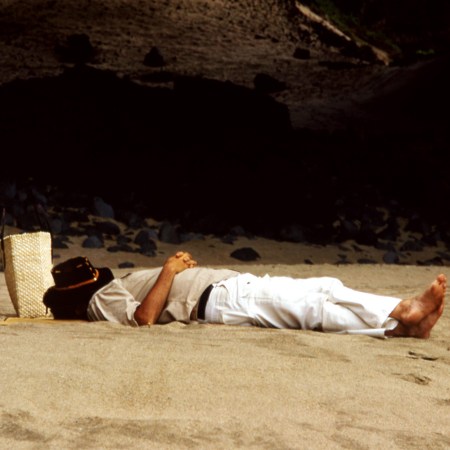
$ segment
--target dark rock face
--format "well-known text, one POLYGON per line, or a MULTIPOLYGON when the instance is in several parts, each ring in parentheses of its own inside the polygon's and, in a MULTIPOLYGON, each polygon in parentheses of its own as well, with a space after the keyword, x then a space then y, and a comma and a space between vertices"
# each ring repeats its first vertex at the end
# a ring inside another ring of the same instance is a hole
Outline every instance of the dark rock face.
POLYGON ((57 233, 68 235, 83 232, 90 238, 85 245, 105 245, 104 235, 115 237, 110 252, 129 247, 130 243, 103 224, 73 228, 72 221, 84 224, 88 208, 104 220, 114 216, 135 230, 143 227, 143 216, 165 221, 159 235, 138 244, 140 251, 152 256, 155 238, 177 243, 210 232, 222 235, 225 242, 233 242, 236 230, 299 242, 341 242, 347 239, 385 249, 388 262, 396 262, 399 251, 391 245, 399 234, 398 217, 406 218, 422 239, 408 243, 402 251, 410 251, 440 239, 449 241, 450 217, 444 204, 450 193, 448 170, 450 155, 449 105, 450 101, 449 23, 450 6, 444 2, 339 0, 301 2, 317 11, 334 5, 362 26, 351 29, 369 45, 359 45, 301 12, 294 0, 238 1, 212 2, 128 2, 126 6, 100 2, 53 2, 36 6, 27 1, 5 3, 0 20, 0 47, 3 62, 0 91, 0 205, 6 204, 8 221, 29 230, 35 218, 26 198, 48 205, 56 212, 51 223, 57 233), (392 67, 382 67, 376 50, 388 51, 392 67), (377 40, 377 31, 390 38, 400 54, 384 46, 386 39, 377 40))
MULTIPOLYGON (((293 240, 325 241, 330 238, 354 238, 360 243, 376 245, 377 207, 387 207, 392 215, 416 216, 442 227, 450 220, 445 208, 437 207, 436 199, 448 197, 450 189, 445 171, 450 157, 447 123, 448 111, 434 108, 433 101, 448 101, 449 89, 444 79, 449 70, 448 58, 443 58, 424 76, 412 81, 409 88, 388 89, 375 100, 366 102, 364 106, 376 120, 355 120, 348 130, 332 133, 292 129, 287 108, 266 94, 231 83, 197 77, 173 76, 173 88, 149 88, 111 73, 80 65, 56 77, 11 82, 0 87, 0 138, 4 149, 2 181, 33 182, 40 186, 51 185, 60 187, 60 201, 77 206, 76 194, 103 197, 100 216, 109 217, 112 207, 132 213, 129 205, 144 216, 177 221, 189 231, 228 233, 231 226, 240 225, 249 231, 280 238, 280 230, 300 230, 293 240), (338 231, 332 225, 338 217, 341 223, 338 231)), ((3 203, 18 194, 10 192, 12 183, 4 191, 3 203)))
POLYGON ((131 192, 138 192, 152 207, 155 215, 204 214, 214 202, 224 202, 229 209, 228 199, 239 195, 242 184, 249 183, 261 157, 269 153, 291 130, 287 108, 266 95, 231 83, 192 77, 176 77, 173 88, 148 88, 118 77, 114 74, 80 65, 68 70, 60 76, 12 82, 0 88, 0 121, 3 125, 0 134, 2 145, 9 151, 4 156, 10 179, 33 179, 38 183, 54 184, 72 192, 95 193, 117 204, 123 196, 128 199, 131 192))

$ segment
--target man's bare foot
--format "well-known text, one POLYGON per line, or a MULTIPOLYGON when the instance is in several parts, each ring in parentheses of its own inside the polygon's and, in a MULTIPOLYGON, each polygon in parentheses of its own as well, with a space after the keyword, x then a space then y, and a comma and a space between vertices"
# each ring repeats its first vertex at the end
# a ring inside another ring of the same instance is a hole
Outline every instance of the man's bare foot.
POLYGON ((431 330, 434 326, 443 313, 444 307, 444 301, 442 301, 441 306, 436 310, 424 318, 419 324, 411 326, 406 326, 400 322, 398 323, 397 327, 392 330, 386 331, 386 336, 395 337, 411 337, 425 339, 429 339, 431 332, 431 330))
POLYGON ((426 339, 430 337, 431 330, 434 326, 443 313, 444 307, 444 301, 442 301, 441 306, 436 310, 432 313, 423 319, 418 325, 410 327, 409 332, 410 332, 410 336, 415 337, 422 338, 426 339))
POLYGON ((446 275, 440 274, 422 294, 408 299, 402 300, 392 312, 390 316, 407 326, 416 325, 422 321, 428 315, 440 307, 446 292, 446 275))
POLYGON ((391 314, 390 317, 396 319, 400 322, 397 327, 386 334, 388 336, 405 336, 423 338, 429 338, 431 330, 442 314, 444 309, 444 300, 447 281, 444 275, 441 273, 421 295, 401 301, 391 314))

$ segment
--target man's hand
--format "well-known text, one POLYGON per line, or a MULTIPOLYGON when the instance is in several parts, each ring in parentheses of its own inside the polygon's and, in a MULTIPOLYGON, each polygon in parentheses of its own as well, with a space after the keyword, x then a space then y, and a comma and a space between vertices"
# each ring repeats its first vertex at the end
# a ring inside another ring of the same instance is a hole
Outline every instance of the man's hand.
POLYGON ((136 310, 134 316, 139 325, 153 324, 156 323, 164 307, 174 279, 177 274, 187 269, 192 268, 197 266, 197 262, 193 260, 191 254, 183 251, 179 251, 174 255, 168 258, 164 264, 160 273, 154 285, 147 294, 140 305, 136 310))
POLYGON ((164 264, 164 268, 171 271, 176 274, 180 273, 186 269, 192 268, 197 266, 197 261, 195 261, 190 253, 182 251, 178 251, 176 254, 168 258, 164 264))

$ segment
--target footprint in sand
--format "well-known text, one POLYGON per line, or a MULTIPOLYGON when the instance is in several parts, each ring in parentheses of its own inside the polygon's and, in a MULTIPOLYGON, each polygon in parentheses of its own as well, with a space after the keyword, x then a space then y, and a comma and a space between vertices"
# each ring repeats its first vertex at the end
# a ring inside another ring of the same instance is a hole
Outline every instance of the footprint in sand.
POLYGON ((408 358, 415 359, 421 359, 429 361, 435 361, 439 359, 438 357, 433 356, 415 352, 413 351, 409 351, 408 354, 409 355, 408 358))
POLYGON ((401 378, 407 381, 415 383, 421 385, 427 385, 432 381, 429 377, 421 375, 413 374, 409 374, 401 376, 401 378))

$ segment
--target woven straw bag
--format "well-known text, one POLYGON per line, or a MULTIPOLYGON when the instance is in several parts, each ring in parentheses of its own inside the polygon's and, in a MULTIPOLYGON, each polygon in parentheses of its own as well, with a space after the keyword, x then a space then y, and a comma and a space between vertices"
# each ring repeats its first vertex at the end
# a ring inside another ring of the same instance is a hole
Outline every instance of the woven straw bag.
POLYGON ((45 292, 53 283, 51 272, 52 266, 52 237, 50 232, 44 231, 27 232, 4 236, 4 217, 5 213, 3 210, 3 219, 1 240, 4 272, 5 280, 12 303, 18 316, 29 318, 42 317, 47 315, 47 309, 42 300, 45 292))

